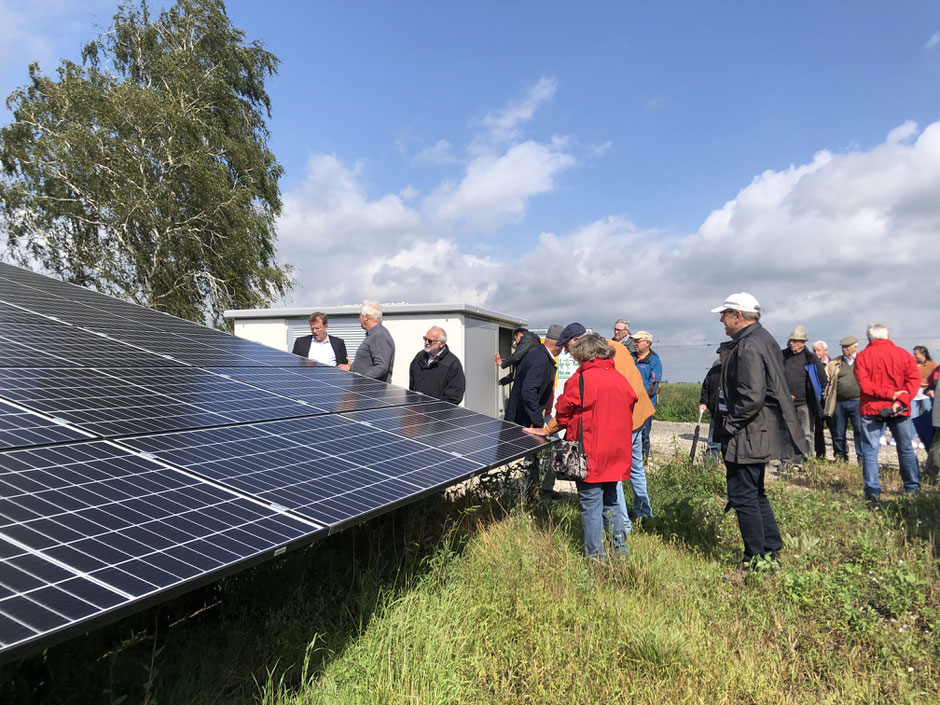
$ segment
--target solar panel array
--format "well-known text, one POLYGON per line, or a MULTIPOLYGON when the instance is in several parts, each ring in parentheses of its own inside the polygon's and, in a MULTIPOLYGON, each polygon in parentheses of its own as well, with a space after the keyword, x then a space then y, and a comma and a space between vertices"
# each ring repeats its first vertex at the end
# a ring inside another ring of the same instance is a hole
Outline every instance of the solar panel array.
POLYGON ((434 492, 480 472, 533 452, 543 443, 510 424, 400 388, 323 365, 0 262, 0 662, 10 660, 155 603, 434 492))

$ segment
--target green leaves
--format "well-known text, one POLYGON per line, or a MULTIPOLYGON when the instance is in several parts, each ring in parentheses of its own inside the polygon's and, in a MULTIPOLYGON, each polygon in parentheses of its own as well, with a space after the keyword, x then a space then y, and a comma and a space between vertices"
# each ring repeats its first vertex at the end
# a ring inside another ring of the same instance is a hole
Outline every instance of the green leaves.
POLYGON ((223 325, 223 309, 261 307, 289 289, 288 271, 276 264, 274 222, 281 209, 278 181, 283 170, 269 149, 265 115, 271 110, 263 79, 275 72, 278 60, 258 43, 244 44, 244 33, 230 25, 221 0, 182 0, 153 19, 145 2, 120 6, 109 31, 83 49, 84 67, 63 60, 56 81, 41 74, 35 63, 30 68, 30 84, 14 92, 7 101, 15 121, 0 131, 0 212, 10 252, 19 262, 36 264, 63 278, 186 318, 223 325))

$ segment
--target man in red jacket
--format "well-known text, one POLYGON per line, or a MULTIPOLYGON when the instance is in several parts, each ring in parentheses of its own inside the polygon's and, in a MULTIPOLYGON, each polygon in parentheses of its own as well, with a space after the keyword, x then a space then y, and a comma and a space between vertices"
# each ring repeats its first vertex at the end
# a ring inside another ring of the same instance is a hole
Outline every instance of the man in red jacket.
POLYGON ((862 451, 864 491, 866 498, 876 501, 881 493, 878 458, 880 437, 886 424, 896 440, 900 470, 906 493, 913 494, 919 490, 919 465, 912 446, 914 430, 910 415, 910 405, 920 386, 921 380, 916 361, 912 355, 889 340, 888 330, 883 324, 873 323, 867 328, 868 346, 858 353, 854 367, 854 373, 860 389, 861 443, 862 451))

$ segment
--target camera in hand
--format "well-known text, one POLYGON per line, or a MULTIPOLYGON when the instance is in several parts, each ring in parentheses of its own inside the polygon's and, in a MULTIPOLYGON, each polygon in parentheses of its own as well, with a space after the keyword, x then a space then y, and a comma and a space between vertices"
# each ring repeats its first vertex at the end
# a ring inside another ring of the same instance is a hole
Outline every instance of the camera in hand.
POLYGON ((907 407, 901 406, 894 412, 890 406, 881 409, 878 414, 882 419, 886 419, 898 415, 905 413, 907 411, 907 407))

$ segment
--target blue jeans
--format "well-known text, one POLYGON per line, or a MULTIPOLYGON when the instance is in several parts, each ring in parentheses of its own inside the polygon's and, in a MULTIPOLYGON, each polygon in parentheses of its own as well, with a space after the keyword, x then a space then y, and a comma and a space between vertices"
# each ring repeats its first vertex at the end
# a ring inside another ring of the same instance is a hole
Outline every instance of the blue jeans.
POLYGON ((584 551, 587 556, 601 559, 605 559, 607 555, 604 545, 605 532, 610 538, 612 553, 616 555, 624 555, 627 550, 625 529, 621 512, 617 505, 616 488, 619 482, 592 483, 576 481, 580 506, 584 537, 584 551))
POLYGON ((782 547, 782 540, 773 510, 766 496, 764 485, 765 464, 740 464, 726 461, 726 472, 728 495, 728 502, 735 510, 744 545, 743 561, 747 562, 758 556, 767 556, 777 553, 782 547))
MULTIPOLYGON (((653 517, 647 487, 647 482, 644 467, 641 447, 642 439, 642 427, 632 432, 632 456, 630 476, 630 482, 634 493, 633 512, 635 517, 653 517)), ((617 501, 623 515, 625 527, 628 532, 633 528, 628 515, 622 483, 617 482, 617 501)))
POLYGON ((847 434, 848 422, 851 421, 854 434, 854 444, 858 462, 862 462, 862 435, 858 400, 836 401, 835 412, 835 433, 833 437, 834 456, 844 461, 848 461, 847 444, 847 434))
POLYGON ((887 419, 867 415, 861 417, 864 494, 870 498, 877 498, 881 492, 881 486, 879 480, 879 439, 883 435, 885 426, 889 428, 895 441, 901 476, 904 484, 905 492, 916 493, 920 487, 918 461, 912 446, 914 435, 913 423, 909 417, 891 417, 887 419))

